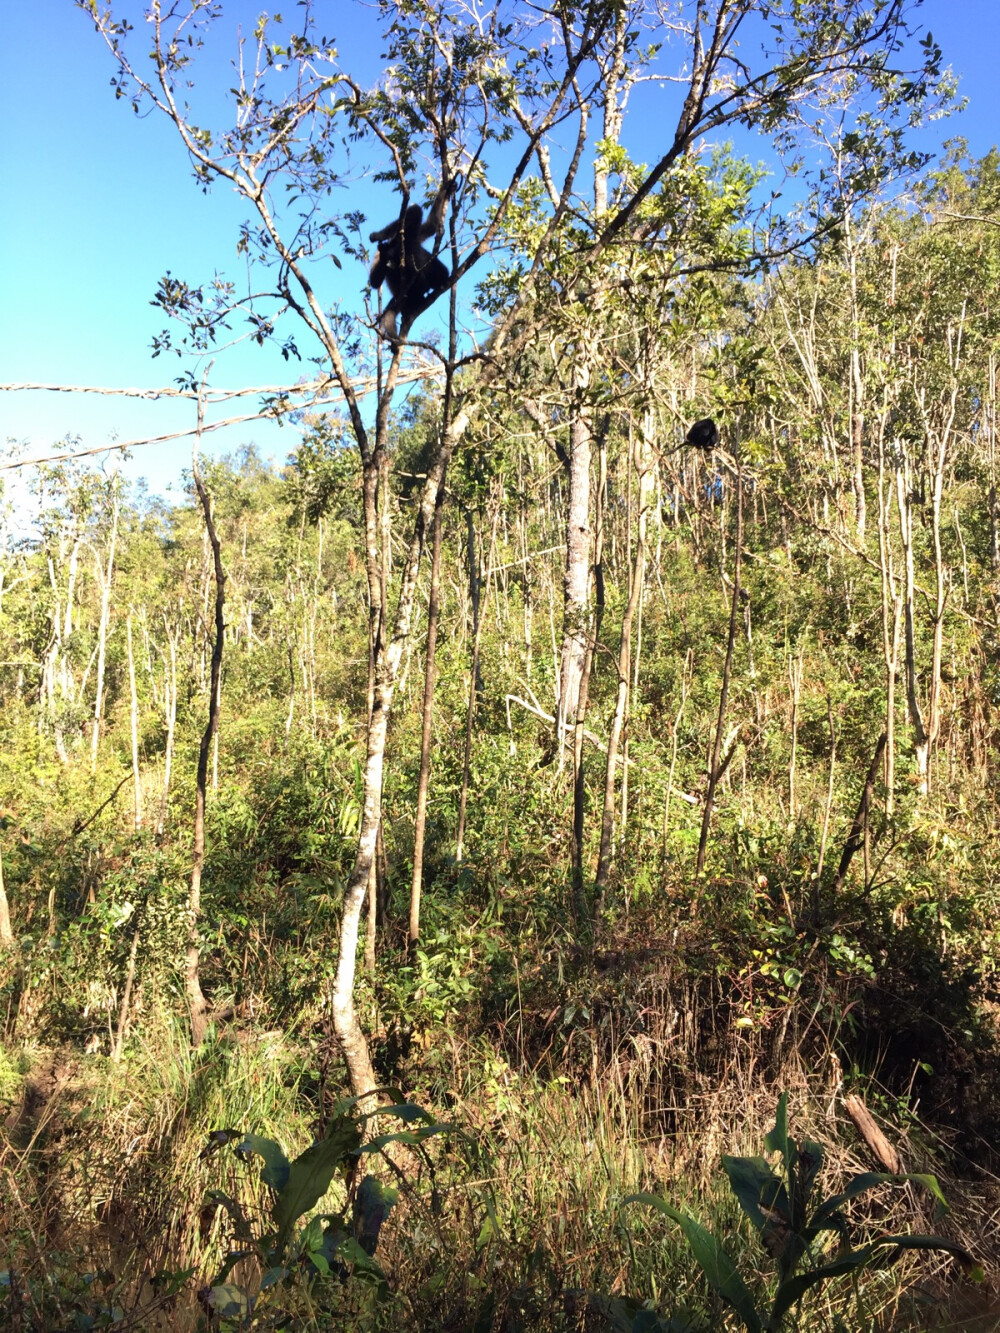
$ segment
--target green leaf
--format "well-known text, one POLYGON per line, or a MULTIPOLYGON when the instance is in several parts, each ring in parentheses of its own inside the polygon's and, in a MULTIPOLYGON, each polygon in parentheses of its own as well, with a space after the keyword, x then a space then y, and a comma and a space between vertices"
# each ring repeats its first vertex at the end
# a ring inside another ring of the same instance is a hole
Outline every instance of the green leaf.
POLYGON ((872 1262, 877 1246, 873 1243, 842 1256, 828 1264, 790 1278, 783 1282, 777 1292, 772 1306, 769 1323, 771 1328, 779 1328, 783 1318, 808 1290, 830 1279, 866 1267, 872 1262))
POLYGON ((379 1107, 366 1118, 379 1115, 395 1115, 407 1123, 412 1123, 421 1120, 428 1124, 434 1124, 432 1115, 426 1110, 415 1103, 407 1101, 400 1101, 388 1106, 379 1107))
MULTIPOLYGON (((150 1284, 158 1298, 168 1299, 180 1293, 186 1285, 189 1279, 198 1271, 197 1267, 193 1266, 188 1268, 173 1270, 164 1269, 152 1274, 150 1278, 150 1284)), ((0 1285, 3 1285, 3 1274, 0 1272, 0 1285)))
POLYGON ((253 1234, 241 1207, 239 1203, 223 1191, 219 1190, 209 1190, 206 1196, 209 1200, 226 1209, 232 1222, 236 1237, 241 1241, 247 1243, 253 1243, 253 1234))
POLYGON ((646 1309, 641 1299, 632 1297, 609 1297, 599 1293, 590 1292, 586 1296, 586 1310, 588 1315, 592 1314, 605 1323, 616 1333, 637 1333, 637 1324, 644 1333, 651 1330, 662 1333, 663 1325, 656 1315, 646 1309), (641 1322, 644 1316, 651 1316, 655 1323, 641 1322))
POLYGON ((809 1227, 813 1232, 824 1229, 839 1230, 839 1226, 833 1217, 845 1203, 856 1198, 881 1184, 892 1184, 896 1185, 912 1182, 923 1185, 936 1199, 935 1217, 939 1217, 948 1210, 947 1202, 935 1177, 928 1173, 910 1173, 898 1174, 865 1172, 855 1176, 849 1181, 845 1190, 824 1200, 810 1219, 809 1227))
POLYGON ((485 1216, 475 1244, 477 1254, 495 1237, 500 1237, 501 1231, 492 1199, 487 1198, 485 1202, 485 1216))
POLYGON ((235 1150, 238 1155, 245 1157, 256 1154, 264 1160, 265 1165, 261 1172, 261 1180, 279 1193, 287 1184, 290 1168, 289 1161, 280 1146, 274 1140, 253 1134, 247 1134, 235 1150))
POLYGON ((844 1204, 881 1184, 895 1181, 897 1177, 884 1173, 867 1172, 856 1175, 849 1181, 845 1190, 826 1199, 817 1207, 809 1222, 809 1228, 814 1231, 827 1229, 836 1230, 841 1229, 833 1219, 844 1204))
MULTIPOLYGON (((354 1238, 338 1227, 331 1227, 321 1253, 330 1270, 343 1273, 345 1264, 349 1265, 353 1276, 361 1278, 373 1284, 383 1298, 388 1291, 385 1275, 382 1269, 362 1248, 354 1238)), ((318 1255, 315 1251, 309 1254, 310 1261, 314 1261, 318 1255)))
POLYGON ((273 1217, 277 1232, 275 1245, 279 1254, 283 1253, 295 1222, 315 1205, 328 1189, 336 1171, 347 1163, 348 1158, 356 1152, 360 1142, 360 1133, 353 1121, 343 1118, 332 1125, 325 1139, 309 1148, 291 1163, 287 1184, 280 1192, 274 1206, 273 1217))
POLYGON ((796 1220, 801 1226, 802 1218, 815 1182, 823 1163, 824 1155, 822 1146, 812 1141, 804 1140, 799 1144, 798 1155, 798 1178, 799 1200, 798 1210, 800 1215, 796 1220))
POLYGON ((207 1295, 206 1302, 220 1318, 244 1318, 250 1313, 249 1296, 245 1289, 235 1284, 224 1283, 213 1286, 207 1295))
POLYGON ((885 1247, 894 1246, 901 1250, 937 1250, 950 1254, 958 1260, 964 1272, 972 1281, 981 1282, 984 1276, 983 1268, 965 1248, 947 1239, 934 1235, 909 1234, 895 1236, 881 1237, 872 1244, 885 1247))
POLYGON ((388 1133, 374 1137, 357 1151, 362 1155, 378 1152, 391 1143, 399 1143, 410 1146, 415 1146, 430 1138, 442 1133, 452 1132, 452 1127, 445 1124, 424 1124, 415 1128, 388 1133))
MULTIPOLYGON (((782 1207, 782 1199, 785 1194, 784 1185, 762 1157, 738 1157, 723 1155, 722 1162, 729 1179, 731 1188, 744 1212, 759 1231, 763 1230, 769 1219, 761 1208, 761 1204, 768 1208, 782 1207)), ((784 1198, 783 1210, 787 1215, 787 1198, 784 1198)))
POLYGON ((731 1258, 715 1237, 690 1216, 674 1208, 664 1200, 654 1195, 643 1193, 628 1196, 623 1202, 641 1202, 658 1210, 680 1226, 694 1258, 702 1269, 711 1285, 738 1313, 749 1333, 763 1333, 763 1326, 750 1292, 737 1271, 731 1258))
POLYGON ((934 1216, 936 1220, 948 1212, 949 1208, 947 1201, 935 1176, 930 1173, 910 1173, 896 1179, 903 1181, 908 1181, 922 1184, 935 1199, 935 1211, 934 1216))
POLYGON ((782 1156, 787 1174, 791 1180, 790 1174, 794 1153, 794 1145, 788 1135, 787 1112, 787 1093, 783 1093, 779 1096, 776 1112, 776 1121, 774 1126, 765 1137, 764 1144, 766 1151, 779 1152, 782 1156))
POLYGON ((980 1280, 975 1274, 983 1272, 964 1248, 941 1237, 922 1235, 902 1235, 881 1237, 820 1267, 798 1275, 784 1282, 776 1294, 771 1313, 770 1326, 777 1328, 786 1314, 808 1290, 832 1278, 862 1269, 882 1267, 892 1263, 904 1249, 945 1251, 954 1255, 975 1280, 980 1280), (879 1251, 895 1249, 896 1253, 882 1256, 879 1251))
POLYGON ((398 1199, 398 1191, 394 1188, 383 1186, 372 1175, 366 1175, 358 1187, 353 1210, 355 1237, 366 1255, 374 1256, 380 1231, 386 1218, 398 1199))
MULTIPOLYGON (((371 1092, 340 1099, 335 1104, 332 1111, 334 1117, 343 1118, 347 1112, 354 1110, 360 1102, 365 1101, 373 1097, 386 1097, 395 1105, 405 1104, 407 1099, 400 1089, 392 1086, 374 1088, 371 1092)), ((388 1108, 379 1105, 373 1110, 365 1113, 360 1119, 365 1120, 381 1113, 388 1108)), ((356 767, 354 773, 355 781, 360 783, 361 777, 360 769, 356 767)))

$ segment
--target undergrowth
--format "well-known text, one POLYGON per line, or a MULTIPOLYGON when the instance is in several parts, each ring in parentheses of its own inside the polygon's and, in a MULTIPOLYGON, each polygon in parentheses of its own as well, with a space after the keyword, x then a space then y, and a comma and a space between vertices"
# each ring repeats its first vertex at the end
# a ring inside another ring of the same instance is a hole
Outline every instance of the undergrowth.
MULTIPOLYGON (((837 1061, 808 1072, 791 1054, 766 1082, 759 1077, 760 1048, 733 1026, 721 1075, 708 1080, 686 1072, 683 1100, 662 1101, 668 1087, 680 1094, 681 1075, 668 1076, 669 1050, 652 1051, 626 1036, 609 1057, 592 1046, 586 1074, 574 1054, 580 1029, 558 1059, 520 1061, 485 1039, 452 1033, 447 1061, 410 1059, 411 1095, 443 1130, 382 1169, 399 1199, 383 1229, 377 1259, 387 1279, 383 1290, 331 1274, 268 1306, 290 1328, 396 1329, 456 1330, 603 1329, 616 1327, 606 1299, 626 1295, 666 1316, 681 1305, 711 1329, 730 1328, 728 1310, 701 1278, 676 1229, 623 1203, 634 1192, 655 1193, 696 1214, 720 1237, 751 1281, 764 1281, 761 1257, 720 1172, 720 1154, 753 1154, 773 1119, 777 1089, 785 1085, 796 1128, 824 1147, 823 1191, 869 1165, 839 1105, 837 1061)), ((57 1050, 35 1053, 30 1069, 6 1079, 7 1127, 1 1159, 7 1275, 0 1295, 12 1328, 36 1331, 107 1326, 151 1330, 279 1326, 219 1319, 197 1295, 232 1245, 231 1216, 213 1200, 220 1193, 260 1211, 266 1192, 255 1169, 227 1154, 206 1151, 216 1130, 271 1138, 291 1157, 324 1132, 333 1102, 315 1042, 232 1027, 192 1056, 181 1027, 164 1012, 152 1015, 120 1061, 57 1050)), ((932 1328, 948 1267, 944 1260, 920 1255, 889 1271, 860 1272, 846 1290, 813 1292, 801 1314, 803 1330, 932 1328)), ((997 1244, 986 1218, 994 1197, 981 1178, 974 1189, 959 1180, 961 1160, 949 1146, 924 1135, 916 1116, 900 1121, 891 1100, 869 1082, 865 1094, 901 1141, 908 1168, 937 1171, 953 1209, 946 1230, 951 1239, 988 1258, 997 1244)), ((851 1218, 885 1230, 925 1230, 920 1200, 877 1196, 851 1218)))

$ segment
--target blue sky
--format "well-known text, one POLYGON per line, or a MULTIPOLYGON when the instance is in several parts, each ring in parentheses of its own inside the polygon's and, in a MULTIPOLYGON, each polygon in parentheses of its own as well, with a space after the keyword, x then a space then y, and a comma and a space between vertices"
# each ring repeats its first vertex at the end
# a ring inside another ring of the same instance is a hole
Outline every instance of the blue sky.
MULTIPOLYGON (((0 162, 7 200, 0 219, 0 381, 141 387, 170 384, 180 365, 164 357, 152 361, 149 342, 165 321, 148 303, 164 270, 198 283, 218 271, 237 276, 235 241, 240 213, 233 198, 217 188, 205 197, 192 179, 185 155, 169 123, 153 114, 141 120, 113 96, 109 83, 114 65, 90 22, 69 0, 33 0, 5 7, 0 54, 0 162)), ((46 454, 67 434, 79 436, 81 448, 184 429, 191 424, 192 405, 61 394, 0 393, 0 446, 9 437, 25 443, 27 457, 46 454)), ((963 135, 976 155, 1000 141, 1000 96, 996 68, 1000 50, 1000 0, 925 0, 920 22, 935 34, 970 104, 964 113, 929 127, 917 142, 928 149, 950 136, 963 135)), ((370 79, 381 47, 366 6, 341 3, 327 7, 344 66, 370 79)), ((307 370, 247 347, 219 359, 212 379, 219 386, 291 381, 307 370)), ((190 440, 136 450, 128 471, 148 477, 153 490, 165 491, 190 461, 190 440)), ((291 428, 262 423, 207 437, 211 453, 254 439, 264 454, 281 459, 295 446, 291 428)), ((359 308, 365 270, 348 264, 327 296, 342 295, 359 308)), ((378 209, 361 179, 348 206, 378 209)), ((251 26, 257 7, 238 2, 227 9, 251 26)), ((220 88, 228 85, 219 63, 220 88)))

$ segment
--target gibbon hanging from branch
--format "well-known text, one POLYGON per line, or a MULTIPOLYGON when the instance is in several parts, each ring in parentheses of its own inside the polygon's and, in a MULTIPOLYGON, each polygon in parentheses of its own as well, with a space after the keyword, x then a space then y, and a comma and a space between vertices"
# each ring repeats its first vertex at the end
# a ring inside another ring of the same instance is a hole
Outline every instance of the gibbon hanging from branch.
POLYGON ((446 208, 461 179, 457 176, 442 183, 424 220, 421 205, 409 205, 401 216, 380 230, 372 232, 369 239, 378 244, 378 252, 369 274, 369 286, 376 290, 385 282, 391 298, 381 314, 377 327, 379 334, 390 341, 398 340, 400 325, 406 330, 414 318, 426 308, 432 296, 441 292, 449 283, 452 273, 435 252, 443 234, 446 208), (435 251, 428 251, 422 243, 436 237, 435 251))

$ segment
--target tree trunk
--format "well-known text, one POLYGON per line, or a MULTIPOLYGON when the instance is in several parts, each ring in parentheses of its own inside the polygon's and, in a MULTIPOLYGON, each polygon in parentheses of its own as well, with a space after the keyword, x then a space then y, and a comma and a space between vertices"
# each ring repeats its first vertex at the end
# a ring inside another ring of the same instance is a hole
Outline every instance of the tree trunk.
POLYGON ((984 405, 985 445, 987 452, 987 464, 990 481, 988 492, 988 504, 990 539, 990 563, 994 570, 1000 569, 1000 497, 997 484, 997 419, 998 405, 997 382, 997 356, 991 352, 988 362, 988 396, 984 405))
POLYGON ((584 758, 584 735, 594 658, 601 631, 605 606, 605 594, 603 561, 604 551, 604 508, 607 476, 606 471, 607 458, 605 442, 602 436, 599 458, 599 474, 596 521, 594 536, 594 556, 595 608, 592 627, 586 635, 585 649, 573 728, 573 818, 571 844, 571 870, 575 909, 581 930, 586 936, 591 934, 592 917, 588 909, 585 881, 584 858, 586 797, 584 758))
POLYGON ((2 845, 0 845, 0 947, 7 949, 13 947, 15 941, 10 917, 9 902, 6 892, 3 871, 3 856, 2 845))
POLYGON ((377 896, 377 857, 372 862, 369 875, 369 884, 367 900, 367 916, 364 955, 364 963, 366 971, 370 973, 374 972, 376 964, 376 936, 378 911, 377 896))
POLYGON ((138 730, 138 706, 132 631, 132 613, 130 609, 126 623, 127 637, 127 659, 130 693, 130 721, 133 779, 134 801, 134 825, 137 832, 142 826, 142 798, 139 759, 138 730))
POLYGON ((164 777, 156 829, 157 836, 163 836, 168 805, 176 725, 177 701, 177 639, 179 631, 171 631, 164 616, 164 626, 167 639, 167 654, 164 658, 164 706, 166 733, 165 742, 164 777))
POLYGON ((902 590, 897 591, 897 577, 894 570, 889 521, 893 493, 886 485, 886 448, 885 433, 889 409, 885 405, 879 424, 878 455, 878 525, 883 653, 886 675, 886 687, 885 808, 886 816, 891 818, 894 811, 895 712, 896 680, 898 669, 904 596, 902 590))
POLYGON ((472 652, 470 685, 468 697, 458 818, 456 836, 456 862, 460 864, 463 858, 465 825, 470 772, 473 729, 477 694, 479 686, 479 659, 482 618, 481 575, 476 553, 475 519, 472 510, 468 509, 466 513, 467 537, 467 553, 470 603, 472 611, 472 652))
POLYGON ((120 1061, 134 982, 140 933, 139 922, 136 923, 130 948, 125 984, 123 990, 115 1036, 111 1052, 112 1060, 116 1063, 120 1061))
POLYGON ((862 368, 861 349, 862 336, 858 290, 857 249, 852 227, 851 207, 849 203, 844 212, 845 235, 848 257, 851 304, 850 393, 850 411, 852 478, 855 502, 855 527, 858 544, 864 546, 867 513, 864 479, 863 447, 865 416, 865 379, 862 368))
POLYGON ((679 745, 679 730, 690 688, 692 678, 693 650, 689 649, 682 669, 681 686, 681 699, 674 719, 671 736, 671 755, 667 778, 667 788, 665 793, 661 835, 662 841, 662 852, 665 859, 668 849, 668 833, 671 802, 679 745))
POLYGON ((882 761, 886 738, 884 731, 878 741, 865 780, 855 817, 847 840, 844 847, 833 886, 834 896, 841 890, 853 858, 867 836, 871 803, 878 771, 882 761))
POLYGON ((832 701, 828 693, 827 704, 828 728, 830 736, 830 754, 827 793, 825 802, 818 860, 813 883, 813 911, 814 919, 818 920, 819 908, 819 887, 824 867, 828 838, 830 820, 834 802, 837 742, 832 701))
POLYGON ((641 443, 637 445, 636 469, 639 475, 639 510, 635 556, 631 571, 631 587, 623 616, 617 665, 618 681, 615 707, 607 749, 600 846, 595 881, 594 923, 599 923, 614 854, 615 777, 619 747, 628 711, 632 665, 631 654, 631 633, 644 586, 647 555, 646 540, 648 507, 651 502, 650 479, 652 463, 652 421, 647 412, 641 443))
POLYGON ((101 720, 103 715, 104 685, 106 654, 114 562, 118 527, 119 507, 117 485, 113 481, 112 519, 106 571, 101 570, 102 591, 98 641, 95 702, 91 749, 91 771, 96 772, 101 720))
POLYGON ((562 759, 564 748, 579 719, 581 686, 587 649, 590 614, 589 597, 592 550, 592 534, 590 520, 590 504, 592 437, 590 406, 585 399, 590 377, 589 365, 580 350, 573 366, 575 402, 570 432, 568 509, 566 523, 566 556, 564 576, 564 605, 560 673, 557 741, 562 759))
MULTIPOLYGON (((852 417, 852 468, 855 503, 855 525, 859 544, 863 544, 865 534, 867 513, 864 480, 863 455, 864 415, 857 410, 852 417)), ((852 355, 855 360, 857 356, 856 350, 852 355)))
MULTIPOLYGON (((224 639, 225 574, 222 563, 221 548, 213 520, 211 502, 198 469, 197 439, 192 474, 203 512, 213 558, 215 585, 215 628, 210 667, 208 720, 200 742, 197 768, 192 870, 189 897, 189 937, 186 957, 185 982, 189 1006, 193 1047, 198 1048, 204 1039, 208 1021, 208 1006, 200 984, 200 949, 198 931, 201 909, 201 882, 205 848, 205 812, 209 757, 218 724, 221 669, 224 639)), ((199 435, 203 411, 203 400, 199 397, 199 435)))
POLYGON ((413 871, 411 886, 408 939, 409 950, 413 951, 419 938, 422 884, 430 771, 433 718, 433 708, 436 674, 435 667, 440 601, 440 579, 443 502, 445 491, 442 483, 434 509, 424 687, 423 698, 420 761, 414 836, 413 871))
POLYGON ((789 765, 789 820, 794 823, 797 819, 798 803, 796 783, 797 771, 797 748, 799 709, 803 668, 802 650, 796 659, 789 655, 787 666, 791 693, 791 745, 789 765))
POLYGON ((216 713, 217 725, 213 736, 212 757, 212 789, 214 793, 218 789, 219 745, 220 741, 218 725, 218 718, 221 711, 221 671, 215 685, 217 697, 216 702, 216 713))
POLYGON ((931 529, 934 558, 935 592, 932 613, 932 655, 928 693, 928 729, 930 753, 928 757, 928 790, 931 781, 930 760, 941 730, 941 676, 943 652, 943 631, 946 605, 951 588, 951 571, 945 564, 941 533, 941 523, 944 475, 951 424, 954 414, 954 403, 950 420, 936 433, 928 429, 927 440, 931 473, 931 529))
POLYGON ((461 863, 464 853, 464 837, 471 769, 471 753, 477 700, 482 687, 480 667, 481 637, 485 614, 483 608, 484 596, 487 607, 489 601, 491 570, 495 562, 496 537, 501 507, 497 503, 491 523, 490 547, 487 556, 487 575, 484 588, 475 556, 474 527, 471 510, 468 515, 469 572, 473 614, 473 640, 470 687, 467 710, 458 824, 456 839, 456 862, 461 863))
MULTIPOLYGON (((387 644, 379 627, 374 636, 378 648, 373 679, 372 702, 364 776, 364 798, 356 858, 345 891, 336 974, 331 997, 333 1029, 343 1051, 353 1091, 360 1097, 372 1092, 376 1083, 368 1046, 357 1015, 354 998, 360 916, 368 886, 368 878, 375 851, 380 819, 387 730, 400 660, 409 638, 420 562, 425 536, 431 527, 438 496, 449 458, 468 425, 468 412, 464 410, 445 428, 439 453, 428 468, 413 535, 402 571, 392 634, 387 644)), ((379 581, 377 527, 374 523, 374 481, 371 457, 365 462, 365 490, 366 542, 375 555, 375 583, 379 581)), ((369 560, 369 593, 380 599, 380 592, 372 586, 372 568, 369 560)))
POLYGON ((742 466, 737 462, 736 496, 737 518, 733 585, 729 629, 716 731, 713 746, 696 865, 696 877, 700 878, 703 873, 716 788, 721 774, 721 750, 739 611, 743 534, 743 505, 742 466))
POLYGON ((902 612, 906 694, 909 716, 913 734, 914 756, 920 795, 927 795, 929 788, 929 764, 931 741, 917 689, 918 669, 916 659, 915 624, 916 611, 915 566, 913 547, 913 519, 910 460, 905 448, 897 466, 896 475, 896 496, 903 560, 902 612))

